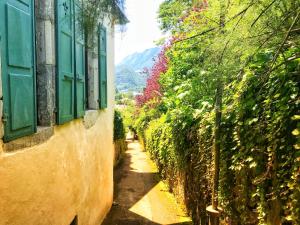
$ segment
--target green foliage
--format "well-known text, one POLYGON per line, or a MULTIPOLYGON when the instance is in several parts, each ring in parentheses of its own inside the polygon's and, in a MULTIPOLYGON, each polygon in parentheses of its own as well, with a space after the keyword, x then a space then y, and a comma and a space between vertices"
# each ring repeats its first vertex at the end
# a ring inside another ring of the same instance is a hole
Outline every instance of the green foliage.
POLYGON ((165 174, 165 173, 164 169, 172 167, 172 163, 176 160, 174 154, 175 151, 174 146, 173 140, 172 131, 168 125, 165 121, 165 117, 161 117, 160 119, 154 120, 149 123, 149 129, 146 130, 145 137, 146 143, 146 148, 157 162, 160 166, 159 169, 161 173, 165 174))
POLYGON ((130 105, 134 105, 134 97, 133 92, 117 92, 115 98, 116 104, 119 105, 126 105, 126 106, 130 105))
POLYGON ((125 139, 126 138, 124 125, 122 116, 120 112, 116 110, 115 109, 114 118, 114 141, 122 139, 125 139))
POLYGON ((134 127, 135 127, 140 138, 143 139, 145 138, 145 131, 148 127, 150 122, 160 117, 162 112, 164 111, 164 106, 161 104, 157 105, 157 104, 154 99, 143 106, 142 108, 138 109, 138 115, 136 121, 135 119, 134 127), (153 107, 154 104, 157 107, 153 107))
POLYGON ((175 1, 177 0, 168 0, 163 2, 160 6, 159 12, 159 16, 161 28, 164 31, 174 30, 178 28, 178 24, 180 21, 180 16, 181 18, 183 12, 188 9, 191 5, 191 1, 189 0, 175 1))
POLYGON ((129 92, 125 93, 117 93, 115 99, 116 103, 116 107, 121 114, 123 119, 124 127, 127 133, 128 131, 129 133, 129 128, 133 126, 134 124, 135 105, 135 103, 134 96, 132 92, 129 92))
MULTIPOLYGON (((295 204, 295 196, 299 195, 300 182, 294 178, 299 177, 299 166, 297 152, 297 138, 291 133, 298 127, 293 118, 299 112, 299 77, 295 76, 299 71, 299 61, 291 62, 271 73, 268 79, 261 75, 271 59, 270 52, 258 54, 246 70, 240 82, 236 85, 230 84, 225 91, 226 95, 222 127, 224 127, 222 145, 222 155, 223 159, 221 192, 224 203, 230 214, 239 221, 249 222, 255 215, 251 208, 256 208, 261 225, 271 220, 270 215, 282 221, 299 221, 299 208, 295 204)), ((292 48, 283 53, 288 57, 299 51, 299 48, 292 48)), ((283 59, 278 59, 278 63, 282 62, 283 59)))
POLYGON ((79 2, 81 3, 76 13, 77 13, 78 21, 81 28, 85 35, 85 40, 87 47, 94 47, 95 42, 96 44, 95 36, 97 37, 97 35, 94 35, 98 31, 98 27, 100 20, 102 23, 105 18, 111 22, 112 26, 117 23, 122 25, 128 22, 122 10, 124 9, 125 0, 80 0, 79 2))
POLYGON ((300 85, 300 62, 299 58, 300 46, 299 30, 300 24, 299 13, 300 1, 246 1, 226 1, 210 0, 207 5, 200 1, 192 8, 192 1, 167 0, 161 5, 159 16, 163 30, 168 31, 172 34, 172 44, 167 53, 169 63, 167 72, 161 75, 160 82, 163 94, 159 107, 152 107, 150 103, 141 108, 135 124, 145 141, 145 145, 155 159, 164 177, 174 176, 173 171, 182 171, 185 175, 185 196, 188 208, 191 212, 195 224, 207 224, 206 208, 211 202, 212 177, 213 171, 212 151, 214 137, 215 115, 214 109, 217 84, 221 80, 224 85, 221 130, 221 150, 219 200, 225 211, 222 219, 226 222, 232 224, 300 224, 300 105, 299 89, 300 85), (224 18, 224 26, 220 26, 221 14, 224 18))

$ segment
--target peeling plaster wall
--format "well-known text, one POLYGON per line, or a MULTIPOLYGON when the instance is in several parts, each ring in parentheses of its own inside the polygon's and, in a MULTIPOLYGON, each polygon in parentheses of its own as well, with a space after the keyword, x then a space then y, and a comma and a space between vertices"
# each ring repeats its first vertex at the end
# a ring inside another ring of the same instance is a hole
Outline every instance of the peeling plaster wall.
POLYGON ((99 225, 111 207, 113 196, 113 161, 114 157, 113 136, 114 90, 114 50, 113 29, 108 26, 108 87, 108 106, 106 110, 87 112, 84 119, 78 119, 61 126, 55 126, 53 136, 42 144, 12 152, 5 152, 2 142, 0 146, 0 225, 69 225, 77 214, 79 225, 99 225))

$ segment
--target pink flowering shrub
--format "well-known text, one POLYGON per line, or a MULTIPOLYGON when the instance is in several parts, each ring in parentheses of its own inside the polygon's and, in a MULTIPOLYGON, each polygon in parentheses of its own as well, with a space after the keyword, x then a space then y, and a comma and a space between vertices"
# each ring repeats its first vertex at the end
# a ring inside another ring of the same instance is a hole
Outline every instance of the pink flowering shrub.
POLYGON ((169 45, 165 45, 167 46, 164 46, 156 59, 154 64, 152 68, 151 69, 147 69, 146 68, 145 73, 149 74, 149 76, 146 83, 146 87, 144 89, 143 93, 137 96, 136 95, 136 100, 137 106, 141 107, 143 105, 151 100, 155 99, 159 99, 162 95, 159 82, 159 78, 161 74, 166 72, 168 68, 168 60, 165 53, 169 47, 169 45))

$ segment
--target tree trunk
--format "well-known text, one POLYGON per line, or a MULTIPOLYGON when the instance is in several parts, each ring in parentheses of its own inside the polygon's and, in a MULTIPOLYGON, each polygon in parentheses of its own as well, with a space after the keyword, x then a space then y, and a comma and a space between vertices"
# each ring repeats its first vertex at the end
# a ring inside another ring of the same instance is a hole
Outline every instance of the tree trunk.
POLYGON ((220 153, 221 133, 221 127, 222 107, 222 100, 223 88, 223 84, 221 80, 219 80, 217 86, 216 94, 215 113, 215 117, 214 144, 213 148, 214 164, 213 184, 212 203, 213 209, 217 210, 218 208, 218 191, 219 179, 219 175, 220 167, 219 169, 220 159, 220 153))

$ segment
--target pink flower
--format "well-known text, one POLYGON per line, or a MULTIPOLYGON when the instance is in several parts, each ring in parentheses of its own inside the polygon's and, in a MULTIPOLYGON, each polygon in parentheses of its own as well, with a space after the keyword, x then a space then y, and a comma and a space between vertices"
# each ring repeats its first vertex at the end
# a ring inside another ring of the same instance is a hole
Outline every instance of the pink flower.
POLYGON ((166 52, 170 47, 170 43, 169 43, 164 46, 156 59, 154 64, 151 69, 145 69, 144 72, 149 74, 149 76, 146 83, 146 87, 144 89, 143 93, 140 95, 136 96, 136 102, 139 107, 140 107, 151 100, 155 98, 160 99, 162 95, 162 94, 160 89, 159 78, 161 74, 166 72, 168 68, 168 60, 165 54, 166 52))

